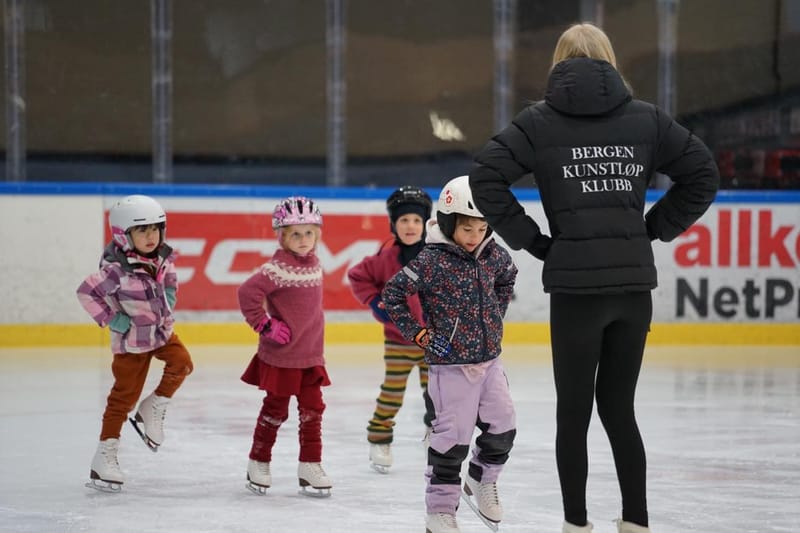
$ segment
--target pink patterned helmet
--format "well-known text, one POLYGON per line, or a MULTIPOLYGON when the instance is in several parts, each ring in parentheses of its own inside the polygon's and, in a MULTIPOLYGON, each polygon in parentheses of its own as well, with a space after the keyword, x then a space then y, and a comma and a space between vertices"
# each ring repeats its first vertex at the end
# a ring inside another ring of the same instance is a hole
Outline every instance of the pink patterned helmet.
POLYGON ((299 196, 297 197, 288 197, 277 204, 273 212, 272 219, 272 226, 274 230, 278 230, 287 226, 293 225, 304 224, 322 225, 322 216, 316 203, 312 200, 306 197, 299 196))

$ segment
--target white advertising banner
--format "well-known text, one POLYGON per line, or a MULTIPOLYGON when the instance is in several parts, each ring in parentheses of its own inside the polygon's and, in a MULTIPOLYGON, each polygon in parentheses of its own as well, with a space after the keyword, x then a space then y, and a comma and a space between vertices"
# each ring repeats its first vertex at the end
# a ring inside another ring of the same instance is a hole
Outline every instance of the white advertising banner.
MULTIPOLYGON (((660 284, 654 292, 654 322, 761 322, 796 323, 800 320, 800 205, 794 201, 752 201, 753 193, 740 201, 735 194, 718 200, 702 219, 672 243, 653 243, 660 284)), ((0 260, 4 277, 0 324, 83 323, 88 320, 74 295, 81 280, 97 267, 104 243, 108 242, 107 211, 114 200, 126 194, 6 194, 0 194, 0 237, 5 245, 0 260)), ((212 188, 194 196, 186 192, 161 194, 153 186, 147 193, 159 200, 168 212, 167 240, 177 249, 180 285, 177 308, 183 320, 207 322, 241 322, 235 293, 239 284, 274 252, 276 243, 270 224, 270 212, 282 194, 245 197, 231 195, 215 196, 212 188)), ((391 238, 384 200, 389 191, 327 193, 317 199, 324 215, 323 234, 318 250, 325 274, 325 306, 329 322, 368 320, 369 314, 351 295, 345 271, 391 238)), ((549 297, 541 289, 541 262, 520 251, 511 253, 520 270, 514 298, 506 318, 513 322, 547 322, 549 297)), ((526 199, 522 204, 546 232, 548 227, 539 201, 526 199)), ((300 190, 294 194, 321 194, 300 190)))

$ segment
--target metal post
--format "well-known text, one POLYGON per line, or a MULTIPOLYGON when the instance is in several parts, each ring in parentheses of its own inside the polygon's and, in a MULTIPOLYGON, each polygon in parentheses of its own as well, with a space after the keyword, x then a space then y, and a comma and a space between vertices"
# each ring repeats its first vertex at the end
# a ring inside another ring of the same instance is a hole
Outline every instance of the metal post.
POLYGON ((676 77, 675 68, 676 60, 678 12, 679 0, 657 0, 658 6, 658 105, 669 114, 673 115, 676 110, 676 77))
POLYGON ((513 87, 512 73, 513 69, 514 35, 514 23, 516 11, 516 0, 494 0, 494 21, 493 25, 494 57, 494 78, 493 85, 494 107, 494 131, 498 132, 507 126, 511 122, 513 87))
POLYGON ((346 118, 345 114, 346 92, 346 84, 344 68, 346 44, 345 29, 345 0, 326 0, 326 43, 327 55, 326 78, 327 108, 327 184, 331 186, 340 186, 346 183, 346 118))
POLYGON ((591 22, 599 28, 603 28, 604 18, 604 0, 580 0, 580 11, 579 15, 581 21, 586 21, 591 22))
POLYGON ((172 152, 172 74, 171 49, 172 27, 172 0, 151 0, 152 79, 151 83, 152 99, 152 154, 153 182, 168 183, 173 181, 172 152))
POLYGON ((5 180, 10 181, 26 181, 26 105, 24 47, 24 0, 5 0, 5 15, 4 19, 5 39, 6 114, 6 170, 5 180))
MULTIPOLYGON (((677 104, 676 91, 677 82, 675 68, 676 63, 677 33, 679 0, 657 0, 658 34, 658 90, 657 95, 659 107, 672 117, 676 113, 677 104)), ((657 175, 655 181, 656 187, 664 189, 669 187, 671 182, 666 176, 657 175)))

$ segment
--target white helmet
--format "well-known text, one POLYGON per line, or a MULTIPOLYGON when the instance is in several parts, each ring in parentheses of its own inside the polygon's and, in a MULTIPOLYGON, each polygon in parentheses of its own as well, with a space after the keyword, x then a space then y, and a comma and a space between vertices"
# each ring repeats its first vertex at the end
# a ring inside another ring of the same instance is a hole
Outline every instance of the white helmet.
POLYGON ((109 216, 109 222, 113 241, 124 251, 133 250, 134 246, 128 232, 132 227, 153 224, 159 225, 160 231, 160 245, 165 239, 166 214, 161 205, 152 198, 144 195, 132 195, 124 198, 115 203, 110 209, 109 216))
POLYGON ((469 184, 469 178, 466 174, 452 179, 442 188, 437 204, 437 221, 442 231, 448 238, 452 238, 456 224, 456 216, 459 214, 477 218, 484 218, 473 202, 472 193, 469 184))

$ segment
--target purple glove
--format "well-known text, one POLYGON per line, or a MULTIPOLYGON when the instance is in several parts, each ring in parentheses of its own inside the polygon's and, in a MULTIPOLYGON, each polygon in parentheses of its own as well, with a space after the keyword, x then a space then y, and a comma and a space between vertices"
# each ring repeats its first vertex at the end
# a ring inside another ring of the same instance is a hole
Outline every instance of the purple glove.
POLYGON ((281 345, 287 344, 291 339, 291 331, 286 323, 275 318, 269 318, 263 322, 263 326, 257 331, 263 336, 281 345))

